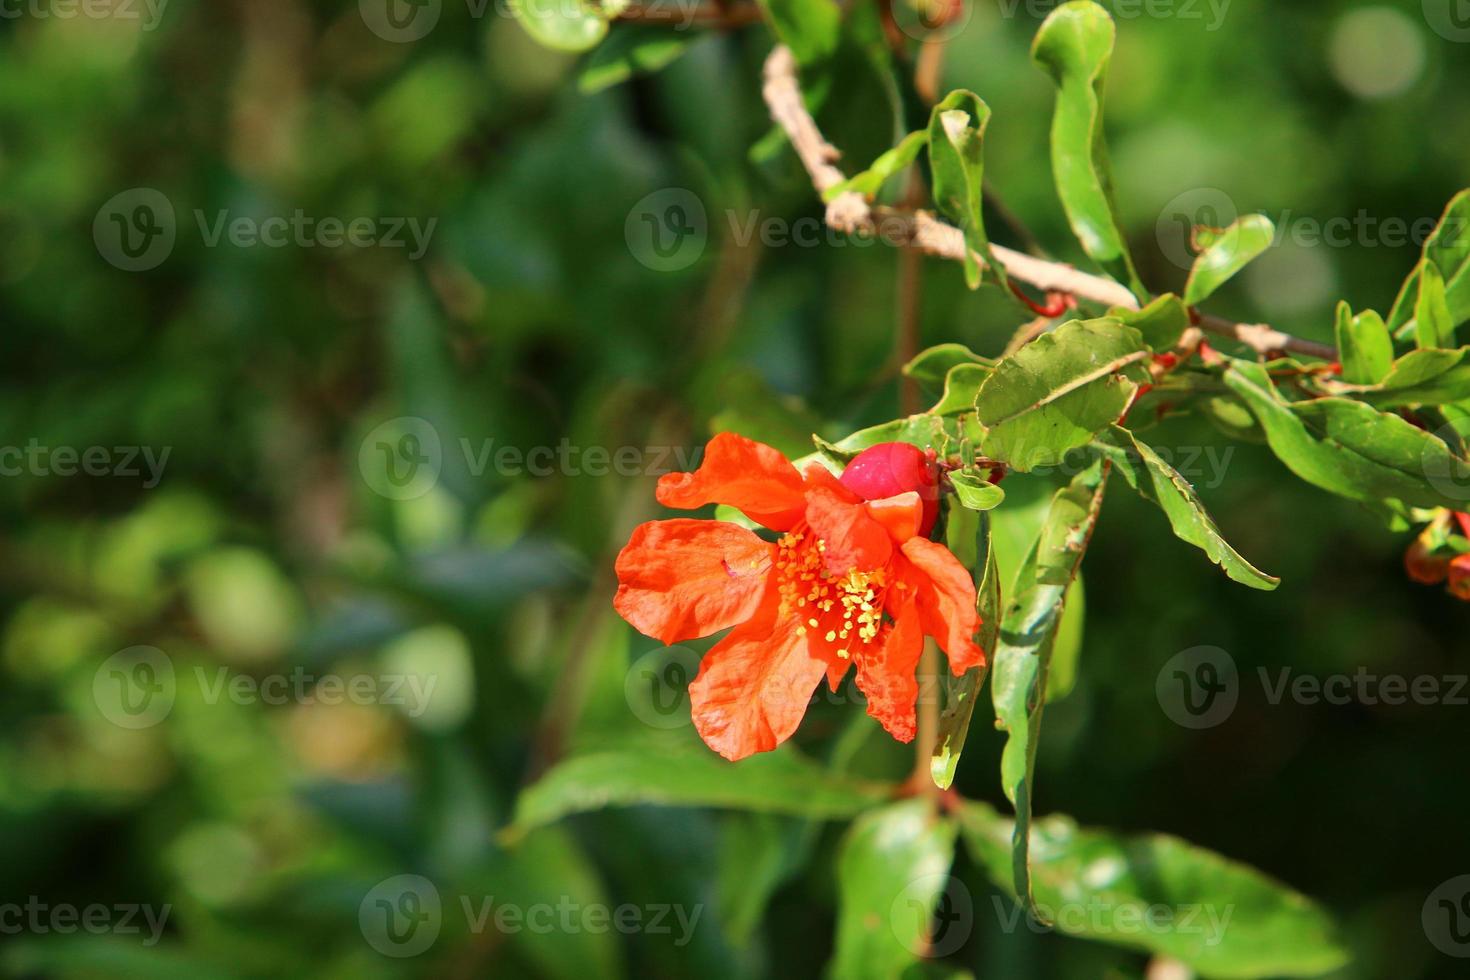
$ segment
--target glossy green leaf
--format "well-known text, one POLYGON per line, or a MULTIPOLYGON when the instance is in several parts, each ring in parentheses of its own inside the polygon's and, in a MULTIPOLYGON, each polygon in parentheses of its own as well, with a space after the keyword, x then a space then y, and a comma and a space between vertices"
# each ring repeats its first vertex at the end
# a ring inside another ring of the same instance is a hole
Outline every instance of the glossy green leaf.
POLYGON ((1096 462, 1055 495, 1039 538, 1018 577, 1015 595, 1008 601, 993 662, 992 693, 998 727, 1007 734, 1001 762, 1002 789, 1016 811, 1009 875, 1016 895, 1030 896, 1028 834, 1031 816, 1033 777, 1050 662, 1069 589, 1077 573, 1096 522, 1106 484, 1106 472, 1096 462))
MULTIPOLYGON (((1451 200, 1436 226, 1425 242, 1421 257, 1436 266, 1445 284, 1445 296, 1452 324, 1457 325, 1470 319, 1470 190, 1463 190, 1451 200)), ((1420 266, 1416 266, 1412 274, 1407 278, 1390 314, 1387 326, 1401 340, 1412 327, 1416 313, 1415 307, 1420 291, 1420 266)))
POLYGON ((1383 380, 1392 367, 1394 354, 1392 338, 1380 316, 1371 310, 1355 316, 1346 302, 1338 304, 1336 323, 1336 339, 1344 381, 1352 384, 1373 385, 1383 380))
POLYGON ((1236 360, 1225 371, 1223 380, 1251 409, 1262 426, 1272 450, 1284 464, 1306 482, 1348 498, 1377 505, 1389 500, 1420 507, 1448 506, 1456 509, 1463 504, 1464 488, 1470 487, 1470 464, 1452 452, 1443 441, 1394 414, 1385 413, 1363 402, 1341 398, 1324 398, 1288 404, 1274 388, 1266 371, 1260 364, 1236 360))
MULTIPOLYGON (((1002 609, 1001 574, 995 546, 992 515, 986 512, 952 508, 949 512, 947 538, 951 550, 968 567, 973 569, 981 627, 979 641, 988 656, 993 656, 999 631, 1002 609)), ((946 672, 947 701, 940 719, 938 736, 931 759, 931 776, 938 787, 946 790, 952 785, 972 721, 974 709, 988 672, 988 663, 956 679, 946 672)))
MULTIPOLYGON (((1347 964, 1348 955, 1328 914, 1305 896, 1250 867, 1166 834, 1124 836, 1101 830, 1080 828, 1068 817, 1054 816, 1036 822, 1032 832, 1032 884, 1036 904, 1062 933, 1173 958, 1205 977, 1238 978, 1316 976, 1347 964)), ((1008 860, 1013 824, 984 803, 966 802, 960 816, 966 848, 999 886, 1009 891, 1008 860)))
POLYGON ((1094 443, 1139 494, 1163 510, 1176 536, 1200 549, 1233 580, 1257 589, 1273 590, 1280 584, 1280 580, 1259 570, 1240 555, 1225 540, 1191 485, 1151 447, 1122 427, 1114 426, 1098 436, 1094 443))
POLYGON ((578 78, 578 89, 584 93, 591 94, 624 82, 635 75, 652 74, 667 66, 683 54, 700 36, 690 32, 673 32, 664 27, 638 24, 615 24, 606 39, 590 55, 578 78))
POLYGON ((943 394, 950 371, 958 365, 977 365, 993 368, 995 362, 991 359, 982 357, 963 344, 955 343, 945 343, 926 349, 903 367, 902 373, 917 382, 926 393, 936 398, 943 394))
POLYGON ((1263 215, 1248 215, 1238 219, 1225 229, 1195 259, 1186 284, 1183 300, 1185 304, 1192 306, 1204 301, 1248 264, 1271 247, 1275 233, 1274 224, 1263 215))
POLYGON ((838 917, 834 957, 829 970, 833 980, 895 980, 906 967, 920 959, 926 945, 932 913, 947 884, 958 831, 954 821, 940 817, 927 799, 911 799, 865 813, 855 822, 843 840, 837 861, 838 917))
POLYGON ((1149 379, 1146 363, 1151 354, 1137 330, 1110 318, 1068 322, 1003 359, 979 390, 976 404, 978 422, 987 429, 981 444, 986 455, 1022 471, 1059 463, 1066 452, 1086 444, 1092 435, 1121 418, 1140 385, 1149 379))
POLYGON ((1058 89, 1051 131, 1051 153, 1055 184, 1071 227, 1087 254, 1143 301, 1147 294, 1136 273, 1117 217, 1103 126, 1103 98, 1115 34, 1114 21, 1104 8, 1090 0, 1072 0, 1053 11, 1042 24, 1032 46, 1033 59, 1050 74, 1058 89))
POLYGON ((933 197, 941 213, 955 221, 963 231, 967 247, 963 262, 967 284, 972 289, 979 288, 982 268, 976 258, 977 253, 1000 281, 1005 279, 1003 268, 994 260, 984 226, 982 208, 984 140, 990 114, 989 106, 971 91, 955 90, 933 107, 928 128, 928 141, 933 184, 933 197))
POLYGON ((655 805, 731 808, 825 819, 850 816, 892 796, 891 786, 856 781, 827 773, 819 766, 786 749, 756 756, 737 764, 729 763, 700 744, 672 744, 666 739, 584 752, 562 761, 518 797, 510 839, 569 815, 610 806, 655 805))
POLYGON ((1343 393, 1380 408, 1386 408, 1409 405, 1441 405, 1470 399, 1470 347, 1450 350, 1444 349, 1414 350, 1397 360, 1378 384, 1358 386, 1344 386, 1343 393))
POLYGON ((974 410, 980 388, 993 372, 992 367, 976 364, 961 364, 951 368, 947 376, 943 396, 929 412, 936 415, 951 415, 967 413, 974 410))
POLYGON ((973 510, 984 511, 992 510, 1003 502, 1005 494, 1001 487, 968 473, 957 472, 950 474, 950 479, 955 489, 958 498, 962 505, 973 510))
POLYGON ((979 436, 967 419, 926 413, 894 420, 856 432, 836 442, 831 442, 813 436, 818 452, 794 461, 799 469, 807 463, 825 458, 836 462, 845 463, 866 448, 885 442, 908 442, 925 449, 933 448, 941 455, 947 455, 961 440, 979 436))
POLYGON ((1453 347, 1454 326, 1448 306, 1443 276, 1434 264, 1427 261, 1421 265, 1418 278, 1419 293, 1415 308, 1416 331, 1415 336, 1417 346, 1421 349, 1439 349, 1453 347))
POLYGON ((830 188, 823 195, 824 201, 831 201, 844 192, 854 192, 869 198, 875 196, 887 181, 911 165, 928 142, 929 134, 923 131, 916 131, 905 136, 897 145, 880 156, 865 170, 830 188))
POLYGON ((832 0, 758 0, 779 39, 790 49, 798 64, 804 66, 819 64, 829 59, 837 50, 841 37, 841 8, 832 0))
POLYGON ((609 26, 606 20, 588 4, 571 0, 522 0, 512 6, 513 13, 524 29, 536 40, 547 47, 570 52, 579 52, 589 50, 598 45, 608 33, 609 26))
POLYGON ((1177 295, 1170 293, 1158 297, 1141 309, 1118 307, 1109 310, 1108 316, 1138 330, 1146 344, 1154 351, 1166 351, 1177 345, 1183 332, 1190 324, 1190 316, 1183 302, 1177 295))
POLYGON ((1047 672, 1046 699, 1049 704, 1067 697, 1074 687, 1084 638, 1086 617, 1086 594, 1083 577, 1080 572, 1075 577, 1066 595, 1063 613, 1057 627, 1053 650, 1047 672))

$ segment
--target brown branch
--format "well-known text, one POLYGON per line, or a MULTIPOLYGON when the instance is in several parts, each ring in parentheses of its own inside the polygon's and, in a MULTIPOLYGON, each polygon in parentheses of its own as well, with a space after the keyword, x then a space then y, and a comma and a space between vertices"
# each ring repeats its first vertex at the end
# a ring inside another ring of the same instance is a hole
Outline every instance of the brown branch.
MULTIPOLYGON (((826 220, 833 228, 846 234, 874 235, 895 246, 912 247, 932 256, 961 261, 966 249, 962 231, 925 211, 872 206, 863 196, 849 191, 839 194, 827 204, 826 220)), ((844 174, 835 164, 841 153, 825 140, 805 105, 797 80, 795 61, 789 49, 777 45, 765 64, 763 94, 773 119, 782 127, 820 195, 846 180, 844 174)), ((1110 279, 1085 273, 1065 264, 1045 260, 993 244, 992 253, 1010 277, 1049 292, 1058 292, 1110 307, 1137 308, 1138 303, 1127 288, 1110 279)), ((1199 325, 1203 330, 1239 341, 1265 356, 1289 352, 1336 361, 1338 352, 1332 346, 1289 335, 1262 324, 1241 324, 1204 314, 1199 325)))

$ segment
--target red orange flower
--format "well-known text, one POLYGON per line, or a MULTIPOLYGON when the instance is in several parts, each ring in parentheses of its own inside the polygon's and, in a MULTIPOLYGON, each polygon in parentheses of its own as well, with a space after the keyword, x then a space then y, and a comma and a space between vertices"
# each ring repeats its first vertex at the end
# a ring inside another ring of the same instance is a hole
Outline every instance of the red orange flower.
POLYGON ((938 640, 957 676, 986 661, 974 638, 980 626, 972 577, 946 547, 927 539, 923 487, 868 501, 817 464, 800 473, 779 450, 727 432, 712 439, 697 472, 663 476, 657 488, 658 501, 672 508, 693 509, 713 503, 728 504, 782 537, 773 543, 733 523, 684 519, 649 522, 638 527, 618 558, 616 609, 632 626, 668 645, 734 628, 708 652, 690 689, 693 722, 706 743, 732 761, 775 748, 794 732, 824 675, 834 692, 852 664, 870 713, 900 742, 915 737, 916 672, 926 634, 938 640))

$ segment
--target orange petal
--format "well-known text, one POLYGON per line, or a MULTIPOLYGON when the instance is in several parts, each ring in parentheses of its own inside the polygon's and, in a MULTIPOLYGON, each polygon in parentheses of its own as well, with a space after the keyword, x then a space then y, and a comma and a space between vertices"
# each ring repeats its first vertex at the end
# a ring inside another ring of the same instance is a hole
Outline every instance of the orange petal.
POLYGON ((986 661, 986 654, 973 639, 980 626, 975 589, 971 575, 945 546, 916 536, 902 546, 903 555, 912 563, 912 570, 902 576, 917 592, 919 617, 925 633, 934 637, 948 655, 952 671, 957 677, 986 661))
POLYGON ((819 463, 814 462, 808 464, 802 471, 803 477, 807 490, 826 489, 831 491, 840 498, 849 502, 856 503, 861 501, 860 497, 842 484, 838 476, 819 463))
POLYGON ((827 570, 835 575, 842 575, 853 569, 870 570, 886 564, 892 556, 893 544, 887 528, 871 517, 863 505, 850 502, 825 489, 817 489, 808 494, 805 514, 808 525, 825 546, 825 562, 827 570))
POLYGON ((758 523, 775 530, 788 530, 800 520, 805 501, 802 477, 782 453, 771 447, 732 433, 719 433, 710 440, 700 467, 693 473, 668 474, 660 478, 656 493, 659 502, 671 508, 694 509, 713 503, 734 506, 758 523))
POLYGON ((764 594, 775 547, 744 528, 725 522, 680 519, 646 523, 638 527, 616 560, 616 571, 620 585, 613 604, 621 616, 638 630, 667 644, 709 635, 752 618, 764 594))
POLYGON ((692 715, 697 731, 710 747, 732 761, 775 748, 795 732, 827 668, 824 662, 811 655, 795 617, 762 616, 736 629, 706 654, 698 676, 689 688, 692 715))
POLYGON ((864 507, 874 519, 885 526, 894 541, 901 544, 916 536, 924 520, 924 503, 918 492, 911 491, 892 497, 868 502, 864 507))
POLYGON ((912 600, 908 600, 900 607, 893 626, 886 631, 881 646, 875 644, 867 654, 858 658, 857 684, 868 700, 868 713, 880 722, 891 735, 900 742, 912 742, 916 731, 916 704, 919 691, 916 672, 923 650, 923 632, 919 615, 912 600))

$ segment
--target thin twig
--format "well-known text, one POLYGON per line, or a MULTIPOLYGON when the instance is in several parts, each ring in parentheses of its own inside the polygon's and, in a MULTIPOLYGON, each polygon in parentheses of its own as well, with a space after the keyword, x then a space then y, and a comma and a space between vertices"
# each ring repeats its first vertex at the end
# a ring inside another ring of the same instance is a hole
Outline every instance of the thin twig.
MULTIPOLYGON (((962 231, 925 211, 872 206, 862 195, 848 191, 827 202, 826 220, 834 229, 847 234, 874 235, 893 245, 914 247, 927 254, 960 262, 966 250, 962 231)), ((765 64, 763 94, 773 119, 783 128, 818 193, 824 194, 846 178, 835 164, 841 153, 826 141, 805 105, 797 80, 795 61, 789 49, 777 45, 765 64)), ((1113 280, 1085 273, 1065 264, 1044 260, 994 244, 991 251, 1010 277, 1050 292, 1059 292, 1109 307, 1137 308, 1138 303, 1128 289, 1113 280)), ((1289 352, 1336 361, 1338 352, 1332 346, 1289 335, 1262 324, 1242 324, 1205 314, 1198 323, 1203 330, 1239 341, 1264 356, 1289 352)))

